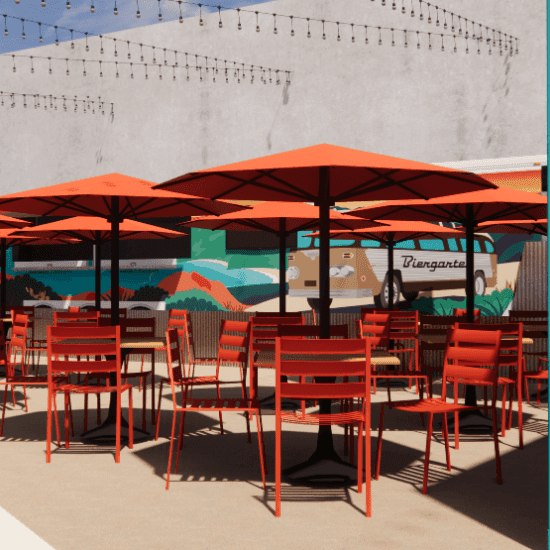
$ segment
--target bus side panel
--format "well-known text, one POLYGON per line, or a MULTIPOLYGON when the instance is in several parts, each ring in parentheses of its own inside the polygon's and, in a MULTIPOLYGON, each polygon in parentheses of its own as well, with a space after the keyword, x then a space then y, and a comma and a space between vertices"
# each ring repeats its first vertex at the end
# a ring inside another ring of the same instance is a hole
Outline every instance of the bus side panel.
POLYGON ((387 250, 367 249, 357 249, 357 283, 360 290, 372 289, 372 297, 380 294, 381 289, 385 274, 379 278, 380 266, 383 262, 382 259, 385 255, 387 264, 387 250), (379 256, 380 251, 383 253, 381 259, 379 256), (378 267, 378 271, 374 270, 378 267))

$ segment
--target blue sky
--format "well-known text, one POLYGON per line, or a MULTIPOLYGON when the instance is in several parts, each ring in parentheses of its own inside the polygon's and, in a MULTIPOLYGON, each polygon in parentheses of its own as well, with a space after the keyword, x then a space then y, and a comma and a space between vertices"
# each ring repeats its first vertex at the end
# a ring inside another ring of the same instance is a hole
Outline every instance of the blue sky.
MULTIPOLYGON (((160 0, 160 6, 163 17, 162 23, 158 21, 159 5, 158 0, 138 0, 141 17, 136 19, 136 0, 116 0, 118 15, 114 15, 115 0, 70 0, 71 9, 66 8, 67 0, 45 0, 47 6, 41 7, 41 0, 20 0, 19 5, 13 0, 0 0, 0 23, 2 27, 0 37, 0 53, 6 53, 55 43, 55 30, 44 23, 90 33, 88 35, 107 34, 133 28, 165 23, 179 19, 180 5, 175 0, 160 0), (43 43, 39 43, 39 26, 31 21, 42 22, 42 31, 43 43), (22 22, 11 17, 25 18, 24 28, 26 39, 22 39, 22 22), (8 36, 4 35, 4 24, 7 20, 8 36), (90 12, 92 2, 95 8, 95 14, 90 12)), ((269 0, 219 0, 222 6, 228 8, 237 8, 264 3, 269 0)), ((197 16, 199 12, 198 6, 181 3, 183 18, 197 16)), ((58 29, 59 42, 70 41, 71 36, 69 31, 58 29)), ((202 7, 204 13, 218 11, 214 8, 202 7)), ((84 36, 75 32, 74 39, 79 39, 84 36)), ((216 1, 206 2, 215 5, 216 1)))

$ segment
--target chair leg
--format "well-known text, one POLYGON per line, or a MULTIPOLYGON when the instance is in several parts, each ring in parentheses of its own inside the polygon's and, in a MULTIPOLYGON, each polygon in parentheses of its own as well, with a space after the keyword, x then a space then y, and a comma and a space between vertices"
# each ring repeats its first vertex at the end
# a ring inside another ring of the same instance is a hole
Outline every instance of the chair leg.
POLYGON ((531 403, 529 401, 528 380, 528 378, 527 378, 524 373, 523 378, 523 382, 524 380, 523 386, 525 390, 525 393, 527 404, 531 403))
POLYGON ((179 458, 183 445, 184 432, 185 412, 182 412, 182 417, 180 421, 180 427, 178 435, 178 440, 177 451, 175 471, 176 473, 178 472, 179 462, 179 458))
POLYGON ((380 412, 379 431, 377 446, 377 456, 376 460, 375 479, 378 480, 379 478, 380 467, 381 455, 382 442, 383 424, 383 420, 385 407, 384 404, 381 404, 380 412))
POLYGON ((116 444, 115 459, 115 463, 120 463, 120 455, 121 433, 121 395, 119 392, 117 396, 116 419, 116 444))
MULTIPOLYGON (((256 418, 257 431, 259 450, 262 479, 263 487, 265 492, 266 487, 265 482, 265 472, 263 447, 263 436, 262 431, 260 427, 259 417, 259 413, 256 411, 254 414, 256 418)), ((248 419, 248 415, 247 416, 248 419)))
POLYGON ((162 388, 164 380, 161 380, 160 385, 160 390, 158 404, 158 409, 156 421, 155 440, 156 441, 158 440, 159 430, 160 420, 161 408, 162 388))
MULTIPOLYGON (((523 401, 522 396, 521 387, 519 387, 516 392, 518 397, 518 420, 519 442, 519 449, 523 451, 523 420, 522 416, 523 412, 523 401)), ((518 384, 521 384, 521 378, 518 377, 518 384)))
POLYGON ((484 412, 487 417, 488 415, 488 388, 486 385, 484 388, 484 412))
POLYGON ((132 392, 132 388, 128 388, 129 396, 129 449, 133 449, 133 439, 134 441, 133 432, 134 427, 133 422, 133 415, 132 392))
POLYGON ((428 475, 429 469, 429 463, 430 449, 433 427, 433 413, 429 411, 428 416, 428 429, 426 447, 424 469, 424 474, 422 494, 427 494, 428 475))
POLYGON ((495 449, 496 470, 497 474, 497 484, 501 485, 502 483, 501 463, 500 458, 499 448, 498 433, 496 421, 496 412, 497 411, 493 410, 493 416, 492 414, 493 422, 493 433, 495 449))
POLYGON ((506 400, 507 384, 503 384, 502 399, 501 421, 501 436, 503 437, 505 436, 506 426, 506 400))
MULTIPOLYGON (((541 385, 541 381, 539 380, 537 380, 537 405, 540 405, 540 397, 541 385)), ((25 396, 25 403, 26 401, 26 394, 25 396)))
POLYGON ((5 414, 7 398, 8 390, 8 385, 6 384, 5 386, 3 403, 2 418, 0 428, 0 437, 4 436, 3 435, 3 431, 5 414))
POLYGON ((508 420, 507 425, 507 429, 511 431, 512 425, 512 418, 513 400, 514 392, 515 392, 517 396, 517 384, 513 384, 510 389, 509 396, 508 420))
POLYGON ((64 392, 64 401, 65 413, 64 417, 65 435, 65 448, 68 449, 70 448, 69 421, 68 408, 68 400, 69 402, 68 396, 69 396, 68 392, 64 392))
POLYGON ((166 486, 165 489, 167 490, 169 489, 169 485, 171 466, 172 457, 176 423, 177 417, 177 413, 178 412, 174 411, 173 416, 172 429, 171 431, 170 444, 168 461, 167 476, 166 486))
MULTIPOLYGON (((223 427, 222 413, 220 409, 219 413, 220 425, 220 430, 222 435, 224 434, 223 427)), ((216 384, 217 390, 217 395, 218 399, 221 399, 220 388, 220 387, 219 383, 216 384)), ((249 418, 249 415, 247 415, 247 418, 249 418)))
POLYGON ((359 421, 358 426, 358 435, 357 448, 358 446, 357 459, 358 471, 357 475, 358 477, 358 481, 357 490, 358 494, 362 493, 362 489, 363 481, 362 477, 363 473, 363 423, 359 421))
POLYGON ((155 384, 156 380, 155 375, 155 351, 153 351, 152 354, 151 380, 151 419, 153 426, 156 421, 154 413, 155 409, 155 384))
POLYGON ((275 452, 275 516, 280 518, 281 514, 281 436, 282 424, 279 415, 276 415, 276 429, 275 452))
MULTIPOLYGON (((143 379, 143 389, 142 396, 143 400, 142 407, 142 429, 146 431, 146 380, 146 376, 144 381, 143 379)), ((142 376, 139 377, 140 381, 140 385, 143 378, 142 376)), ((154 416, 154 411, 153 414, 154 416)))
POLYGON ((261 412, 261 408, 258 409, 258 414, 260 429, 261 434, 262 438, 262 448, 264 463, 263 461, 266 477, 268 474, 267 461, 267 457, 265 449, 265 443, 263 433, 263 426, 261 412))
MULTIPOLYGON (((459 413, 455 411, 454 416, 455 441, 455 449, 458 450, 459 448, 459 413)), ((453 392, 454 394, 454 401, 455 405, 458 404, 458 385, 455 379, 454 384, 453 392)))
POLYGON ((447 414, 443 412, 442 417, 442 434, 444 438, 445 444, 446 460, 447 466, 447 470, 451 472, 451 465, 449 448, 448 425, 447 418, 447 414))
POLYGON ((370 423, 370 412, 367 412, 367 420, 364 427, 365 437, 364 457, 365 469, 365 479, 366 517, 372 517, 372 506, 371 483, 371 479, 372 475, 371 470, 371 446, 370 423))

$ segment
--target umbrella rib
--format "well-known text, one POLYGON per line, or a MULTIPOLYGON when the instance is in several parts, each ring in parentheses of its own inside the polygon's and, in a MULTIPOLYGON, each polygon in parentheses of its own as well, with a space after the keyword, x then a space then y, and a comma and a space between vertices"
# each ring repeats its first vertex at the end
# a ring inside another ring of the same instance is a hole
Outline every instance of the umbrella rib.
POLYGON ((394 180, 391 180, 389 176, 397 171, 393 170, 385 174, 378 172, 374 169, 370 168, 366 168, 367 171, 375 174, 377 178, 366 181, 364 181, 360 184, 344 192, 338 196, 339 199, 343 199, 356 196, 361 190, 368 188, 372 191, 373 190, 377 190, 383 188, 385 183, 392 182, 390 183, 395 184, 394 180), (372 189, 373 184, 377 183, 380 179, 385 180, 378 184, 376 188, 372 189))

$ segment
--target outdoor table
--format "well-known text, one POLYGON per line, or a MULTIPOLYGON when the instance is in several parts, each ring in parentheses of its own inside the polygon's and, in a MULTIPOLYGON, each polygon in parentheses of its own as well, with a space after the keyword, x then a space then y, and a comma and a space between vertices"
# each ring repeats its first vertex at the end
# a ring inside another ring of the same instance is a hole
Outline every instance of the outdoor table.
MULTIPOLYGON (((80 437, 98 444, 113 444, 115 440, 117 397, 116 391, 110 393, 110 402, 108 414, 106 420, 99 426, 81 434, 80 437), (107 432, 95 435, 98 431, 107 432)), ((121 340, 121 369, 127 356, 131 354, 133 350, 146 348, 151 349, 161 350, 166 348, 166 341, 165 337, 158 337, 145 339, 141 338, 123 337, 121 340)), ((80 343, 99 344, 112 342, 108 339, 98 339, 88 340, 70 339, 60 343, 80 343)), ((134 436, 134 442, 141 442, 151 438, 153 436, 148 432, 135 427, 133 432, 137 431, 141 433, 138 437, 134 436)), ((129 425, 125 418, 121 415, 121 440, 125 442, 129 437, 123 430, 129 430, 129 425)), ((110 386, 116 386, 116 373, 112 372, 109 376, 110 386)))
MULTIPOLYGON (((333 486, 351 485, 356 482, 357 466, 341 459, 334 449, 331 431, 331 438, 325 438, 318 436, 316 449, 309 459, 284 470, 283 474, 289 483, 300 485, 315 485, 319 484, 333 486), (343 474, 319 474, 319 476, 308 476, 292 478, 288 476, 317 464, 322 461, 331 461, 340 466, 339 470, 343 467, 347 467, 351 475, 343 474), (320 482, 315 481, 316 477, 320 477, 320 482)), ((372 351, 371 356, 371 366, 399 366, 401 361, 396 357, 385 352, 372 351)), ((257 362, 260 367, 262 363, 271 364, 275 362, 274 352, 270 350, 260 352, 257 362)), ((301 360, 305 362, 309 360, 318 360, 328 355, 315 355, 285 354, 288 360, 301 360)), ((348 355, 342 356, 330 354, 330 360, 362 361, 365 357, 348 355)), ((257 397, 257 388, 250 388, 257 397)), ((323 426, 319 425, 319 435, 323 426)), ((257 372, 255 378, 257 383, 257 372)))

